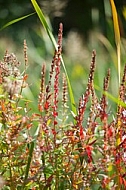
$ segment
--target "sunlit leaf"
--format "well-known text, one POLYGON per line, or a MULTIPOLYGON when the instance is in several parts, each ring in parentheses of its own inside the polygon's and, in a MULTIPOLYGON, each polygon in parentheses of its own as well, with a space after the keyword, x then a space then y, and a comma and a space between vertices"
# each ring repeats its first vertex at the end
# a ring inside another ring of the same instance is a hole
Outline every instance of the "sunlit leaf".
POLYGON ((113 96, 113 95, 106 91, 104 91, 101 89, 96 85, 95 84, 95 89, 101 92, 105 95, 107 96, 105 97, 107 97, 111 100, 117 104, 121 105, 122 107, 126 108, 126 103, 125 103, 117 98, 113 96))
POLYGON ((117 52, 118 64, 118 71, 119 83, 120 85, 120 77, 121 67, 120 58, 121 60, 120 55, 120 33, 119 26, 118 17, 116 9, 114 2, 114 0, 110 0, 112 12, 113 20, 114 27, 115 39, 116 44, 117 48, 117 52))

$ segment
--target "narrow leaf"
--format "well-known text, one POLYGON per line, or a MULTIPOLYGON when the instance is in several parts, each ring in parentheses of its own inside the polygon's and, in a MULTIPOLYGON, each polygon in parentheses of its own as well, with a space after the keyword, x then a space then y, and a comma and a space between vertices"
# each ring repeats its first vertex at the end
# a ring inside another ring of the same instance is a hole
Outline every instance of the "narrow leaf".
POLYGON ((29 149, 29 155, 27 164, 26 169, 25 176, 25 180, 27 180, 29 172, 31 162, 34 148, 34 142, 31 142, 29 149))
MULTIPOLYGON (((36 1, 37 0, 31 0, 31 1, 36 12, 41 22, 49 37, 52 42, 53 45, 56 50, 57 50, 57 44, 55 39, 48 24, 44 15, 42 11, 36 1)), ((67 72, 64 61, 63 60, 62 55, 61 58, 62 65, 64 69, 66 76, 68 84, 70 99, 72 112, 75 114, 76 114, 76 110, 74 97, 71 85, 68 74, 67 73, 67 72)))
POLYGON ((114 0, 110 0, 111 8, 112 9, 113 23, 114 27, 115 39, 117 49, 117 53, 118 65, 118 71, 119 83, 120 85, 120 76, 121 68, 120 53, 120 33, 119 26, 118 17, 116 9, 114 2, 114 0))
POLYGON ((57 44, 55 39, 51 31, 50 27, 49 27, 45 17, 42 11, 36 1, 37 0, 31 0, 31 1, 38 16, 41 22, 49 37, 52 42, 52 43, 55 48, 56 50, 57 48, 57 44))
POLYGON ((126 108, 126 103, 113 96, 113 95, 106 91, 102 91, 104 90, 100 89, 101 88, 96 85, 95 86, 95 89, 101 92, 107 97, 118 105, 118 104, 125 108, 126 108))
POLYGON ((11 25, 24 19, 28 17, 33 15, 34 14, 36 13, 32 13, 27 15, 26 15, 22 17, 15 19, 11 21, 6 24, 1 28, 0 27, 0 31, 11 25))

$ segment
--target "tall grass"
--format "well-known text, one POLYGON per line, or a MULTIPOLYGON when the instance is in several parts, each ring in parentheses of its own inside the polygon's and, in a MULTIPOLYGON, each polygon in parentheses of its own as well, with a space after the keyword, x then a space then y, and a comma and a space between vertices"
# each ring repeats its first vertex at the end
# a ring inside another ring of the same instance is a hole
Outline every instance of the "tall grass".
POLYGON ((120 37, 120 33, 119 26, 118 17, 115 5, 113 0, 110 0, 112 10, 113 22, 114 27, 115 39, 117 49, 117 53, 118 67, 118 73, 119 83, 120 85, 120 80, 121 66, 121 61, 120 58, 121 60, 120 55, 121 57, 120 52, 120 42, 121 44, 120 37))

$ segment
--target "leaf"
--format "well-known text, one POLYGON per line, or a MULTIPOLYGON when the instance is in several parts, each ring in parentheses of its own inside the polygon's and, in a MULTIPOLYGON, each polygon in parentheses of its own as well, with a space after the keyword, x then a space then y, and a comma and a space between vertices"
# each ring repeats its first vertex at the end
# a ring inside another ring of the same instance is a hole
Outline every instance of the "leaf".
POLYGON ((105 97, 107 97, 118 105, 120 105, 125 108, 126 108, 126 103, 113 96, 113 95, 106 91, 104 91, 101 89, 95 84, 94 87, 95 85, 95 89, 101 92, 105 95, 107 96, 105 97))
MULTIPOLYGON (((37 0, 31 0, 31 1, 36 12, 41 22, 49 37, 55 49, 57 50, 57 44, 55 39, 48 24, 44 15, 42 11, 36 1, 37 0)), ((69 93, 70 97, 71 107, 73 113, 76 114, 77 112, 76 110, 74 97, 73 92, 69 78, 69 76, 68 76, 64 61, 63 60, 62 55, 61 58, 61 62, 65 72, 68 84, 69 93)))
POLYGON ((121 65, 120 61, 121 63, 120 58, 121 60, 120 55, 120 32, 119 28, 118 17, 116 9, 114 2, 114 0, 110 0, 111 7, 112 11, 113 20, 114 30, 115 36, 115 40, 117 48, 117 52, 118 66, 118 71, 119 83, 120 85, 120 76, 121 69, 121 65))
POLYGON ((29 149, 29 155, 27 164, 25 174, 25 180, 27 180, 30 168, 30 166, 32 158, 34 147, 34 143, 36 142, 31 142, 29 149))
POLYGON ((112 12, 113 20, 114 27, 115 37, 116 44, 120 43, 120 32, 119 28, 118 17, 115 5, 113 0, 110 0, 112 12))
POLYGON ((15 19, 11 21, 6 24, 1 28, 0 27, 0 31, 11 25, 24 19, 35 14, 35 12, 33 13, 31 13, 22 17, 15 19))
POLYGON ((109 163, 107 169, 108 172, 111 172, 113 169, 113 163, 109 163))

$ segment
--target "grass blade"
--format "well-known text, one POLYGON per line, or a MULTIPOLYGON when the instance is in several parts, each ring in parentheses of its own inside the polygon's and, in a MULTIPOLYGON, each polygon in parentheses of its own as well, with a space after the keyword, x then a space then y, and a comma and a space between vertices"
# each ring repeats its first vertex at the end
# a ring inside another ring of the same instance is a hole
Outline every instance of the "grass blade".
MULTIPOLYGON (((36 12, 41 22, 49 37, 52 42, 53 45, 56 50, 57 48, 57 44, 55 39, 48 24, 44 15, 42 11, 36 1, 37 0, 31 0, 31 1, 36 12)), ((75 115, 76 114, 76 110, 74 97, 73 92, 69 78, 69 76, 68 76, 66 68, 62 57, 61 58, 62 66, 63 66, 67 79, 69 91, 71 106, 72 111, 75 115)))
POLYGON ((52 42, 52 43, 55 48, 56 50, 57 48, 57 44, 55 39, 52 33, 50 28, 49 27, 45 17, 42 11, 36 1, 37 0, 31 0, 31 1, 36 12, 41 22, 49 37, 52 42))
POLYGON ((110 0, 111 8, 112 9, 113 23, 114 27, 115 39, 117 49, 117 53, 118 65, 118 71, 119 83, 120 85, 120 79, 121 67, 121 63, 120 58, 121 60, 120 55, 120 32, 119 28, 118 17, 116 9, 114 2, 114 0, 110 0))
POLYGON ((34 12, 35 13, 31 13, 29 14, 24 16, 13 20, 4 25, 1 29, 0 27, 0 31, 11 25, 24 19, 28 17, 33 15, 34 14, 36 13, 34 12))
POLYGON ((126 103, 113 96, 113 95, 106 91, 103 91, 100 87, 95 84, 95 89, 101 92, 103 93, 101 94, 103 94, 112 101, 118 105, 121 105, 122 107, 126 108, 126 103))
POLYGON ((29 149, 29 154, 28 161, 25 174, 25 182, 27 180, 29 171, 32 158, 34 147, 34 142, 31 142, 29 149))

